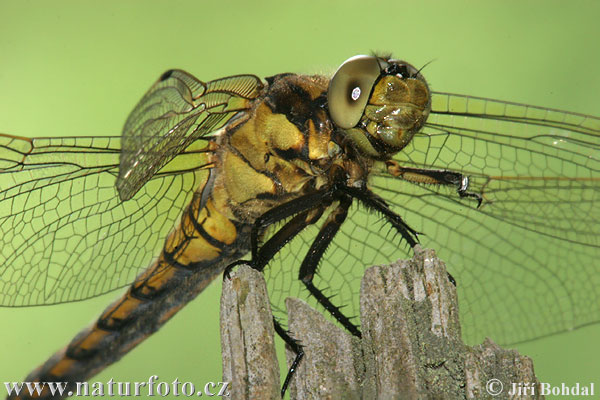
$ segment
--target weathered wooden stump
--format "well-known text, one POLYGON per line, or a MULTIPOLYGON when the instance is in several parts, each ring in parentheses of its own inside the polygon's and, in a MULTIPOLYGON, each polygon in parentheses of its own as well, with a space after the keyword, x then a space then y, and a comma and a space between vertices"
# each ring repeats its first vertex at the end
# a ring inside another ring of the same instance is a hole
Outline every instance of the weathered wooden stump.
MULTIPOLYGON (((541 398, 538 396, 511 396, 507 393, 513 383, 530 383, 539 388, 531 360, 512 350, 504 350, 488 339, 481 345, 473 347, 466 346, 461 339, 456 290, 448 278, 445 267, 432 250, 417 250, 412 260, 402 260, 387 266, 375 266, 366 270, 361 287, 361 319, 362 339, 358 339, 328 320, 301 300, 287 298, 290 334, 303 344, 306 353, 289 387, 291 399, 474 399, 541 398)), ((272 317, 262 274, 244 266, 232 273, 232 279, 224 282, 221 307, 221 327, 224 379, 231 382, 231 399, 279 399, 280 381, 278 364, 275 356, 272 317)), ((288 366, 293 359, 294 354, 287 350, 288 366)))

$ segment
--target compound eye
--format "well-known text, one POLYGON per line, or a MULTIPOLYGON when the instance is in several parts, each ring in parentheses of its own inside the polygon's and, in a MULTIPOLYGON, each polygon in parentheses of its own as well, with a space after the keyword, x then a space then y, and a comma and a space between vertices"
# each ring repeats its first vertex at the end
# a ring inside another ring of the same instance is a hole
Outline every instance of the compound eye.
POLYGON ((362 116, 373 86, 376 80, 380 76, 382 66, 377 58, 372 56, 359 55, 346 60, 337 70, 330 82, 327 95, 330 115, 336 125, 343 129, 348 129, 357 125, 362 116))

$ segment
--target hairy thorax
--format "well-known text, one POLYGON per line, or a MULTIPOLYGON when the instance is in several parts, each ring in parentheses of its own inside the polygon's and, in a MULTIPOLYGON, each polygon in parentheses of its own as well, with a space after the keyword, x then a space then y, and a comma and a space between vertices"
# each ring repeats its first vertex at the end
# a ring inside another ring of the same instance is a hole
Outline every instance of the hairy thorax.
POLYGON ((347 184, 364 186, 370 163, 348 155, 353 152, 334 131, 325 107, 328 79, 321 76, 308 76, 285 74, 267 78, 266 96, 255 104, 249 118, 233 125, 218 138, 218 148, 213 157, 215 166, 211 172, 213 176, 212 197, 218 210, 233 220, 250 223, 271 208, 297 197, 332 184, 332 170, 343 170, 347 184))

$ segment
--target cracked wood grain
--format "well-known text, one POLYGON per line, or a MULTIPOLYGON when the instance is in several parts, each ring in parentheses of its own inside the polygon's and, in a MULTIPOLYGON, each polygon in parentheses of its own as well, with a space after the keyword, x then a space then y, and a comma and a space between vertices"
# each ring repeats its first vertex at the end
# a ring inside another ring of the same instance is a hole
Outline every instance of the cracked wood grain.
MULTIPOLYGON (((540 396, 510 396, 506 393, 512 382, 530 382, 539 386, 531 360, 513 350, 502 349, 489 339, 479 346, 470 347, 462 343, 456 289, 450 281, 444 265, 431 250, 416 248, 414 258, 382 266, 375 266, 366 270, 361 287, 361 322, 362 340, 354 337, 299 299, 287 299, 289 333, 303 344, 306 353, 290 386, 289 392, 292 399, 534 399, 540 396), (496 396, 489 395, 485 384, 491 379, 497 379, 504 384, 504 391, 496 396)), ((274 358, 273 331, 267 296, 262 275, 248 268, 239 268, 232 277, 232 284, 224 285, 221 305, 224 380, 232 380, 232 399, 279 398, 279 368, 274 358)), ((288 366, 294 355, 288 348, 286 353, 288 366)))

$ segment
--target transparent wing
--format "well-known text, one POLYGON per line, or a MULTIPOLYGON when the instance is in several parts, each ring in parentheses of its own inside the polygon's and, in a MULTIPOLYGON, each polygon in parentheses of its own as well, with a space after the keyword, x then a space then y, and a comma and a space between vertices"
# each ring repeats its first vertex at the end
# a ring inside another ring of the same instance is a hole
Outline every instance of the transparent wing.
POLYGON ((493 100, 464 96, 436 93, 433 99, 433 112, 422 134, 416 137, 406 150, 396 157, 400 164, 460 172, 470 178, 470 190, 482 195, 483 203, 479 211, 487 215, 538 233, 592 246, 600 246, 600 200, 600 119, 589 116, 493 100))
MULTIPOLYGON (((395 158, 401 165, 421 168, 444 169, 462 173, 470 178, 470 191, 481 194, 483 202, 480 208, 473 198, 460 198, 456 189, 441 186, 419 185, 393 177, 383 168, 375 173, 369 185, 412 227, 421 233, 421 246, 436 249, 458 284, 460 310, 464 337, 470 343, 480 342, 486 335, 504 344, 530 340, 600 321, 600 171, 600 120, 594 117, 486 99, 438 93, 434 95, 433 111, 424 130, 395 158)), ((366 266, 388 262, 410 254, 405 243, 375 216, 354 205, 338 236, 329 248, 320 266, 317 286, 326 287, 336 303, 348 305, 344 310, 349 317, 358 315, 358 279, 366 266)), ((306 290, 297 281, 298 268, 317 230, 316 226, 290 244, 290 251, 272 262, 268 271, 276 282, 270 290, 276 293, 275 299, 283 298, 289 280, 294 280, 294 295, 306 296, 306 290)), ((281 309, 281 300, 273 309, 281 309)))
POLYGON ((202 150, 192 145, 162 168, 129 201, 121 202, 115 186, 118 170, 121 138, 50 138, 30 139, 0 135, 0 306, 26 306, 58 303, 89 298, 129 284, 141 270, 147 266, 158 253, 168 232, 173 226, 195 190, 204 182, 206 161, 202 150))
POLYGON ((493 100, 440 93, 433 98, 433 112, 423 132, 396 158, 401 164, 460 172, 470 178, 470 191, 481 194, 483 202, 479 209, 474 199, 460 200, 455 190, 440 187, 412 185, 381 174, 372 181, 373 189, 393 205, 412 227, 423 233, 422 244, 437 249, 457 279, 465 336, 470 340, 478 340, 487 335, 505 343, 519 342, 571 329, 600 320, 600 178, 600 119, 589 116, 493 100))
POLYGON ((122 138, 122 149, 119 172, 117 180, 117 186, 121 200, 128 200, 163 166, 195 140, 221 128, 235 115, 242 116, 241 112, 247 110, 251 105, 251 100, 256 98, 261 92, 262 84, 258 77, 251 75, 238 75, 211 81, 207 83, 198 80, 191 75, 181 70, 170 70, 163 74, 139 102, 129 116, 124 126, 122 138))

